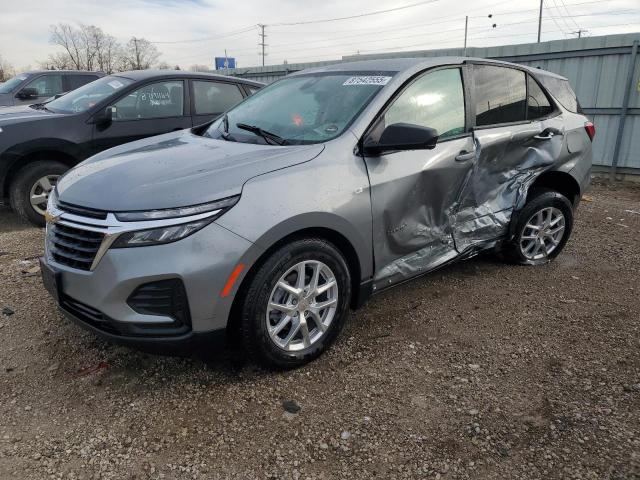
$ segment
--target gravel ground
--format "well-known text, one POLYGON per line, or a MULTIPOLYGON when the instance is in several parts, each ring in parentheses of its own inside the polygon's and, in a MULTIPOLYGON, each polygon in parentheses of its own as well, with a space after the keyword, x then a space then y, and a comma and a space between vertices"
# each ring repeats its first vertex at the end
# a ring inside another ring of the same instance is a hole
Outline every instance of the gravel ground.
POLYGON ((42 249, 42 231, 21 224, 11 212, 0 211, 0 310, 0 419, 0 478, 190 478, 368 478, 623 479, 640 478, 640 281, 640 186, 596 184, 579 208, 574 234, 564 253, 551 265, 534 268, 504 265, 490 257, 473 259, 377 296, 363 309, 353 314, 333 349, 311 365, 286 373, 270 373, 245 362, 240 352, 230 350, 203 360, 152 356, 102 342, 63 318, 42 288, 36 260, 42 249))

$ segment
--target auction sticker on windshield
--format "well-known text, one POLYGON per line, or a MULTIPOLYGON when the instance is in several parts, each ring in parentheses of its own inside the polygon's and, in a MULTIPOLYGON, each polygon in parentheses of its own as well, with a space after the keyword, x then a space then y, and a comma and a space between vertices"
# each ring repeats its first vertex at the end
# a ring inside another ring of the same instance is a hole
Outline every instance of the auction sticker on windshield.
POLYGON ((113 81, 108 82, 108 86, 109 85, 114 89, 118 89, 124 86, 125 85, 121 82, 117 80, 113 80, 113 81))
POLYGON ((346 80, 343 84, 343 86, 350 85, 378 85, 382 86, 387 84, 391 79, 393 77, 387 76, 353 76, 346 80))

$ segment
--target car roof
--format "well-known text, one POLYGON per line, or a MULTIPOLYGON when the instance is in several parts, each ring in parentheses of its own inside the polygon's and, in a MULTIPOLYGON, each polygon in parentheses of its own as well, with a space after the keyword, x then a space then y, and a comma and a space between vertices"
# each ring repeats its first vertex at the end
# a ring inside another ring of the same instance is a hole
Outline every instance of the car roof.
POLYGON ((178 78, 213 79, 224 81, 231 81, 248 85, 261 87, 265 84, 256 81, 248 80, 236 77, 217 74, 206 72, 192 72, 180 70, 131 70, 133 71, 120 72, 112 74, 114 76, 118 76, 128 78, 135 81, 166 77, 178 78))
POLYGON ((426 69, 446 65, 454 65, 458 64, 478 62, 509 66, 515 67, 529 71, 537 75, 546 75, 564 79, 562 76, 540 69, 503 61, 471 57, 442 56, 438 57, 404 58, 392 58, 361 60, 334 64, 304 70, 297 72, 291 75, 327 72, 392 72, 399 73, 426 69))
POLYGON ((67 74, 91 74, 100 76, 104 76, 105 74, 104 72, 100 71, 75 70, 31 70, 29 71, 21 73, 24 74, 30 75, 37 74, 58 74, 62 73, 67 74))

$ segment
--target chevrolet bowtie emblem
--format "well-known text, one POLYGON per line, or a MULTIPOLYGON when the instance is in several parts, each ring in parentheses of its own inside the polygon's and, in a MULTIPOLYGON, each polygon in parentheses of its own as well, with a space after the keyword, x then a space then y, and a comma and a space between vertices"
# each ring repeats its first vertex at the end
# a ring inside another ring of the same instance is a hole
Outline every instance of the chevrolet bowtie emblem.
POLYGON ((48 223, 55 223, 58 221, 59 217, 59 216, 54 215, 47 210, 45 213, 45 221, 48 223))

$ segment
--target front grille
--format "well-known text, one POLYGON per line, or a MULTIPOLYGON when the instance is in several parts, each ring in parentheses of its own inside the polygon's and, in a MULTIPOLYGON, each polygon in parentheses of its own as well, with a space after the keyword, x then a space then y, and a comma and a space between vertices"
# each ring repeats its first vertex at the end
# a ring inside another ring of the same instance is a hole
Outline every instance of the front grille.
POLYGON ((51 255, 56 262, 69 267, 89 271, 104 237, 104 233, 89 231, 57 223, 49 225, 49 250, 51 255))
MULTIPOLYGON (((183 282, 179 279, 172 279, 168 280, 157 281, 141 285, 131 294, 127 301, 130 307, 138 313, 147 315, 166 316, 174 319, 174 323, 166 325, 167 327, 174 328, 186 327, 190 326, 190 316, 188 302, 183 282)), ((161 328, 164 324, 158 324, 155 326, 161 328)))
POLYGON ((57 208, 62 211, 81 216, 86 217, 105 220, 107 217, 107 212, 105 211, 84 207, 80 207, 75 205, 66 203, 67 202, 58 201, 56 205, 57 208))

